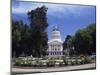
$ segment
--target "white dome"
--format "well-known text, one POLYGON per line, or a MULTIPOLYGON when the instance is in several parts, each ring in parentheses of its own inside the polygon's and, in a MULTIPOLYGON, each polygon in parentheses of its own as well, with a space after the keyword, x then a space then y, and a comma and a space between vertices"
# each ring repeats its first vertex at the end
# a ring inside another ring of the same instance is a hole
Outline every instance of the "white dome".
POLYGON ((47 43, 51 43, 56 41, 60 43, 62 43, 64 42, 60 39, 52 39, 47 43))
POLYGON ((47 43, 49 43, 55 41, 61 42, 62 43, 60 32, 60 31, 56 25, 52 30, 51 40, 47 43))

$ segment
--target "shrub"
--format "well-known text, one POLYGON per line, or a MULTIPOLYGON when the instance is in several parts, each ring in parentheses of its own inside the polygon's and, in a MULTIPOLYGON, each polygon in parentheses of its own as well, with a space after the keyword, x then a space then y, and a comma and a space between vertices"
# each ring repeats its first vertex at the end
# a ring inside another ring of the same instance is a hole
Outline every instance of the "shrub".
POLYGON ((95 62, 96 60, 96 56, 91 56, 91 62, 95 62))
POLYGON ((56 58, 52 57, 50 57, 46 58, 48 57, 40 58, 34 58, 34 61, 33 58, 27 59, 29 58, 17 58, 15 61, 14 59, 15 64, 13 65, 20 66, 29 66, 40 67, 44 66, 42 67, 47 66, 49 67, 54 66, 61 66, 74 65, 78 65, 90 63, 93 59, 95 60, 95 58, 94 58, 87 56, 82 56, 78 57, 70 57, 72 58, 66 57, 54 57, 56 58))
POLYGON ((68 65, 68 62, 64 56, 63 61, 65 65, 68 65))
POLYGON ((82 64, 82 60, 80 59, 76 59, 76 63, 77 65, 81 65, 82 64))
POLYGON ((59 66, 64 66, 64 62, 59 62, 59 66))
POLYGON ((23 61, 21 60, 16 59, 15 62, 15 64, 13 65, 20 66, 21 66, 22 63, 23 65, 23 61))
POLYGON ((71 60, 71 65, 77 65, 77 61, 75 60, 71 60))
POLYGON ((90 63, 91 62, 91 58, 90 57, 86 57, 85 60, 85 64, 90 63))
POLYGON ((24 61, 22 66, 32 66, 32 62, 30 61, 24 61))
POLYGON ((82 56, 84 57, 80 57, 81 61, 81 64, 84 64, 91 63, 92 60, 91 59, 89 56, 82 56))
POLYGON ((54 60, 56 59, 51 58, 53 59, 48 59, 47 62, 47 66, 50 67, 55 66, 56 61, 54 60))
POLYGON ((18 59, 15 61, 15 65, 18 66, 32 66, 32 61, 26 60, 18 59))
POLYGON ((43 64, 42 60, 37 58, 38 59, 33 60, 35 61, 33 64, 34 67, 42 67, 43 65, 43 64))

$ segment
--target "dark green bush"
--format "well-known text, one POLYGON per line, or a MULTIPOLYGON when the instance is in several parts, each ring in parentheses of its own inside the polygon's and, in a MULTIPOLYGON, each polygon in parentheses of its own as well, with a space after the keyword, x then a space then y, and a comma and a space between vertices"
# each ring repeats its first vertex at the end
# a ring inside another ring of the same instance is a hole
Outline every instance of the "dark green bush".
POLYGON ((63 61, 66 67, 68 64, 68 62, 66 58, 64 56, 63 61))
POLYGON ((64 62, 59 62, 59 66, 64 66, 65 65, 64 62))
POLYGON ((76 60, 72 61, 71 60, 71 65, 77 65, 77 64, 76 60))
POLYGON ((35 58, 34 61, 31 57, 31 59, 25 58, 21 59, 23 58, 19 58, 13 61, 16 63, 13 65, 18 66, 27 66, 40 67, 49 66, 47 67, 58 66, 63 66, 76 65, 86 64, 91 63, 92 60, 94 59, 95 61, 95 58, 94 58, 87 56, 82 56, 78 57, 70 57, 72 58, 66 57, 50 57, 46 58, 48 57, 44 58, 46 57, 42 58, 35 58))
POLYGON ((26 60, 18 59, 15 61, 15 65, 18 66, 32 66, 32 61, 26 60))
POLYGON ((86 64, 91 63, 92 59, 88 56, 87 56, 80 57, 81 61, 82 59, 81 64, 86 64))
POLYGON ((47 66, 50 67, 55 66, 56 61, 54 60, 56 59, 51 58, 53 59, 49 59, 47 62, 47 66))

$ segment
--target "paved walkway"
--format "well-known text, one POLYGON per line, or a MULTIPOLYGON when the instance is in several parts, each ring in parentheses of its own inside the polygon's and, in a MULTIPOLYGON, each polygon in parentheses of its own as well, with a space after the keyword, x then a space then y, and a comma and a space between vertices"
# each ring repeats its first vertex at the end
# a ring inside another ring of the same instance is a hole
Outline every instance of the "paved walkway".
POLYGON ((95 63, 91 63, 93 64, 88 64, 75 66, 71 66, 61 67, 56 67, 46 68, 40 69, 42 68, 38 69, 40 68, 36 69, 32 69, 31 67, 31 69, 27 69, 17 68, 12 68, 12 73, 35 73, 48 72, 54 72, 61 71, 65 71, 78 70, 90 69, 94 69, 96 67, 95 63))

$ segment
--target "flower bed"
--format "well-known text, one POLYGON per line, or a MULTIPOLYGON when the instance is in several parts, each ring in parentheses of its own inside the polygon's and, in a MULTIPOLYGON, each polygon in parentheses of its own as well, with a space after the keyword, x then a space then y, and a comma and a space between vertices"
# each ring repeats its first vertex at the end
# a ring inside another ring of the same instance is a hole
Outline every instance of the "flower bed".
POLYGON ((63 57, 59 59, 59 58, 52 57, 50 58, 51 57, 45 58, 33 58, 35 59, 31 58, 20 58, 19 60, 19 58, 15 60, 15 64, 13 65, 20 66, 25 66, 38 67, 49 67, 62 66, 67 66, 80 65, 84 64, 91 63, 92 59, 90 57, 86 56, 82 56, 78 57, 74 57, 70 58, 66 57, 63 57))

